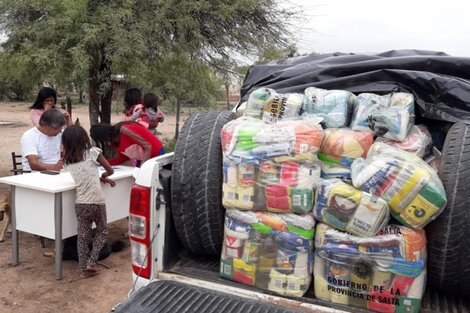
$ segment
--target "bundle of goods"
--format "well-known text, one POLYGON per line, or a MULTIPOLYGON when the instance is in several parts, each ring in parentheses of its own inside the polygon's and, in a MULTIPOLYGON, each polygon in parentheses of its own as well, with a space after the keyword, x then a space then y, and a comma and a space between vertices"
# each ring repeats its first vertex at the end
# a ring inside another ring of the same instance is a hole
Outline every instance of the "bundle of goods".
POLYGON ((370 149, 367 158, 355 160, 352 166, 352 181, 354 186, 382 198, 387 201, 391 209, 391 214, 402 224, 415 229, 421 228, 439 215, 445 207, 447 202, 445 190, 436 172, 417 156, 382 143, 375 143, 370 149))
POLYGON ((365 157, 370 147, 373 143, 374 139, 371 133, 356 131, 346 128, 341 128, 335 129, 325 129, 325 137, 318 156, 322 163, 322 171, 321 176, 326 179, 331 178, 350 178, 351 168, 351 164, 356 158, 365 157))
POLYGON ((315 221, 310 214, 303 215, 289 214, 275 214, 271 213, 233 210, 227 210, 225 218, 224 235, 220 267, 220 276, 234 281, 268 290, 284 295, 301 297, 307 290, 311 281, 313 257, 313 241, 315 221))
POLYGON ((366 309, 378 312, 406 312, 419 313, 426 277, 426 238, 423 230, 412 230, 403 226, 389 225, 376 236, 367 238, 354 236, 335 230, 324 224, 317 224, 315 240, 314 281, 314 293, 317 298, 329 301, 366 309))
POLYGON ((327 90, 314 87, 305 88, 303 106, 302 108, 303 114, 311 114, 323 118, 324 123, 327 128, 333 128, 348 127, 355 95, 350 92, 342 90, 327 90))
POLYGON ((414 99, 412 94, 399 92, 400 93, 393 93, 382 96, 370 93, 363 93, 358 95, 354 101, 354 108, 350 127, 354 130, 359 131, 368 131, 374 133, 375 135, 398 141, 404 141, 409 131, 410 127, 414 125, 414 99))
POLYGON ((280 121, 274 124, 267 124, 255 119, 242 117, 226 124, 222 130, 221 139, 224 159, 223 170, 223 204, 226 209, 261 210, 286 213, 288 212, 305 213, 312 210, 314 198, 313 187, 319 181, 320 169, 316 155, 324 135, 320 125, 305 120, 280 121))
POLYGON ((389 218, 389 208, 386 201, 374 195, 359 190, 350 185, 338 180, 322 180, 321 186, 317 189, 314 213, 316 220, 330 225, 338 229, 360 236, 373 236, 383 229, 388 222, 389 218))
POLYGON ((268 88, 260 88, 252 92, 249 97, 246 108, 244 112, 244 116, 258 118, 256 119, 261 119, 265 122, 270 123, 276 123, 278 120, 294 118, 299 116, 303 101, 303 95, 294 93, 286 94, 278 94, 275 90, 268 88))
POLYGON ((433 142, 431 135, 428 129, 425 125, 413 125, 410 130, 404 141, 401 142, 392 140, 382 137, 378 137, 375 142, 382 142, 386 143, 386 144, 416 155, 421 158, 431 152, 433 142))

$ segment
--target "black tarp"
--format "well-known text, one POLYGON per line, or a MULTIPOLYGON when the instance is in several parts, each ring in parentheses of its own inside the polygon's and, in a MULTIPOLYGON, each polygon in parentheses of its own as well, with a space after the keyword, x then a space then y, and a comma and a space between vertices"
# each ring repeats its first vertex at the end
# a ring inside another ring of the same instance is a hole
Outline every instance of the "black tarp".
POLYGON ((297 57, 285 60, 274 61, 266 64, 252 66, 246 76, 241 91, 242 101, 246 101, 251 92, 260 87, 269 87, 280 93, 294 92, 303 93, 306 88, 313 86, 326 89, 338 89, 347 90, 356 94, 367 92, 382 94, 399 91, 412 93, 415 97, 415 101, 417 105, 416 114, 421 117, 452 122, 462 121, 470 124, 470 58, 464 57, 454 57, 441 52, 417 50, 393 50, 378 54, 353 54, 337 53, 297 57))

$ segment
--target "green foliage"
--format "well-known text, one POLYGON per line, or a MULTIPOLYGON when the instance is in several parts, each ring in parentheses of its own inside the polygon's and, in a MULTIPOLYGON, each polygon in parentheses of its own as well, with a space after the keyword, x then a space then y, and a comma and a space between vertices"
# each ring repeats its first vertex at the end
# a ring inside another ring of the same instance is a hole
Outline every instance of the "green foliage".
POLYGON ((236 55, 257 55, 271 47, 282 49, 289 47, 289 33, 287 29, 294 14, 280 7, 276 0, 198 0, 0 0, 0 28, 8 38, 2 45, 5 54, 16 67, 2 68, 0 79, 1 83, 16 75, 17 85, 30 87, 47 82, 68 92, 73 89, 80 90, 88 87, 91 102, 90 115, 94 124, 99 117, 107 121, 112 110, 111 97, 111 74, 124 73, 131 84, 140 85, 145 90, 156 91, 169 101, 174 102, 190 100, 194 102, 212 104, 216 86, 223 84, 213 73, 208 66, 224 72, 226 68, 235 68, 237 61, 236 55))
POLYGON ((281 60, 297 56, 299 56, 296 45, 295 44, 291 44, 286 47, 278 48, 280 47, 273 46, 269 46, 262 50, 261 50, 259 55, 258 56, 258 60, 255 64, 263 64, 272 61, 281 60))
POLYGON ((31 96, 31 92, 33 88, 36 88, 41 80, 41 74, 31 70, 35 62, 27 56, 21 55, 9 55, 5 53, 0 53, 0 99, 6 98, 14 100, 30 100, 31 96))

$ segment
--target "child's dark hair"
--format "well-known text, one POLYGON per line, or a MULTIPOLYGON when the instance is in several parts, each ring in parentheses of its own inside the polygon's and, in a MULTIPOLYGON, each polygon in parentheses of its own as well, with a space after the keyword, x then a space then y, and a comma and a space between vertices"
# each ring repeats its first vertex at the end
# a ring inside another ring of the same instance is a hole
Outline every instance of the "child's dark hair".
POLYGON ((90 130, 90 134, 91 138, 95 141, 98 147, 104 151, 106 148, 106 142, 114 142, 119 136, 121 127, 126 124, 139 124, 133 121, 123 121, 113 125, 105 123, 98 123, 91 126, 90 130))
POLYGON ((62 143, 64 151, 64 164, 71 164, 83 161, 86 151, 92 147, 89 136, 84 128, 78 125, 71 125, 64 130, 62 134, 62 143))
POLYGON ((146 108, 153 108, 155 112, 156 111, 160 100, 158 96, 153 93, 146 93, 144 97, 143 106, 146 108))
POLYGON ((142 102, 142 93, 140 89, 138 88, 128 88, 126 91, 124 99, 125 104, 125 108, 126 112, 128 110, 133 106, 142 102))
POLYGON ((52 88, 48 87, 44 87, 39 90, 39 91, 35 101, 31 107, 29 108, 32 109, 44 109, 43 103, 46 98, 53 97, 54 99, 54 104, 58 103, 57 102, 57 96, 56 91, 52 88))

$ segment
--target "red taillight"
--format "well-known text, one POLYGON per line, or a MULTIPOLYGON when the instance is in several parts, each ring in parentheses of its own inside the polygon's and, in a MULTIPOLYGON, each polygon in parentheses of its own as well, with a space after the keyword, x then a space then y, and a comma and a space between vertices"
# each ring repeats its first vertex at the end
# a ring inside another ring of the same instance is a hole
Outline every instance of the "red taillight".
POLYGON ((129 232, 132 254, 132 264, 134 273, 139 276, 149 279, 151 274, 151 269, 152 259, 150 241, 150 196, 151 192, 150 188, 138 185, 132 185, 130 199, 129 232))

